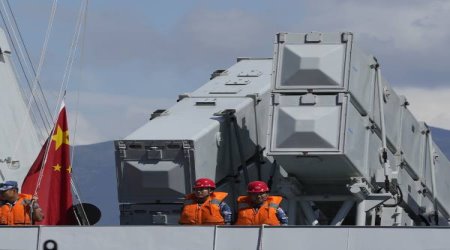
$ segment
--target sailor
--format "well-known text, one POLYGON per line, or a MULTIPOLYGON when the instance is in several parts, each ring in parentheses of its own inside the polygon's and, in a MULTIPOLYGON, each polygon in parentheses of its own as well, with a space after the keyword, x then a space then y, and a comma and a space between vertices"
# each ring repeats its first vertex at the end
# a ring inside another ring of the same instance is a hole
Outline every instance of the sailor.
POLYGON ((218 225, 225 224, 229 225, 231 223, 232 215, 231 209, 224 201, 228 194, 224 192, 215 192, 214 190, 216 186, 213 180, 206 178, 201 178, 196 180, 193 189, 193 193, 187 195, 184 204, 179 222, 180 224, 199 225, 218 225))
POLYGON ((238 215, 236 225, 260 225, 264 224, 269 225, 288 225, 288 218, 286 214, 280 206, 282 200, 282 196, 269 196, 269 189, 266 183, 262 181, 253 181, 248 184, 247 191, 248 195, 238 197, 238 206, 239 204, 238 215))
POLYGON ((37 202, 38 199, 37 196, 33 196, 28 194, 22 194, 18 192, 18 185, 16 181, 8 181, 0 184, 0 192, 2 199, 0 202, 0 225, 31 225, 35 222, 42 221, 44 217, 42 210, 37 202))

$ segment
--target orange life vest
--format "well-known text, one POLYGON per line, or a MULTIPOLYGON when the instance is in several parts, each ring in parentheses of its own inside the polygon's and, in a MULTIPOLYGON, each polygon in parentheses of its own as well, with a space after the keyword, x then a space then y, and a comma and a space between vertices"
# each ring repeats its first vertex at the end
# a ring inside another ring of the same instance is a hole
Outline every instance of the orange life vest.
POLYGON ((0 206, 0 225, 31 225, 32 221, 30 215, 30 206, 29 204, 32 198, 32 195, 26 194, 19 194, 19 198, 12 207, 8 202, 0 206))
POLYGON ((282 200, 282 196, 269 196, 267 200, 261 205, 257 211, 252 207, 249 196, 241 196, 237 199, 239 206, 238 217, 235 225, 260 225, 264 224, 273 225, 280 225, 280 221, 278 219, 276 215, 276 211, 280 204, 282 200))
POLYGON ((179 223, 181 224, 202 225, 213 225, 224 224, 224 219, 221 214, 219 204, 226 198, 228 194, 224 192, 213 192, 205 201, 202 205, 196 202, 194 194, 190 194, 186 196, 184 207, 183 207, 179 223))

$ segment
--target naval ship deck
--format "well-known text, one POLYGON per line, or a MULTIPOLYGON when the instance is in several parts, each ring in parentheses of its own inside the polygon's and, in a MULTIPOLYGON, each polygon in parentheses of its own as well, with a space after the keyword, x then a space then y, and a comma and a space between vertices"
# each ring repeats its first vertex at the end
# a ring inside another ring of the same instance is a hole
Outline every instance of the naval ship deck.
POLYGON ((450 249, 450 228, 435 227, 334 227, 320 226, 316 227, 306 226, 267 227, 219 226, 120 226, 64 227, 31 226, 33 227, 0 227, 0 233, 1 249, 122 249, 191 249, 200 250, 243 249, 286 250, 291 249, 314 250, 331 249, 354 250, 364 249, 369 250, 399 250, 450 249))

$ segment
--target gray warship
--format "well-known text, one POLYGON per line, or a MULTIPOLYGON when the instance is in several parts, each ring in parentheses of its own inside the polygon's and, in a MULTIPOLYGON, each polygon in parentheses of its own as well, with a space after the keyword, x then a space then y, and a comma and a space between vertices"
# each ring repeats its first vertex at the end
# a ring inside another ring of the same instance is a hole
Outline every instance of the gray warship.
MULTIPOLYGON (((280 33, 275 36, 273 58, 239 58, 230 68, 213 72, 209 81, 194 92, 181 94, 172 108, 154 111, 148 122, 125 138, 114 141, 118 197, 120 205, 120 226, 54 226, 0 227, 1 249, 290 249, 450 249, 450 163, 434 141, 427 123, 417 121, 409 109, 406 97, 397 95, 381 73, 382 67, 374 56, 366 54, 356 46, 353 34, 348 32, 325 33, 312 32, 308 33, 280 33), (283 196, 282 206, 288 213, 290 226, 179 226, 178 221, 185 194, 190 193, 193 182, 199 177, 207 177, 216 181, 219 191, 229 192, 227 203, 236 210, 236 198, 245 193, 247 182, 261 180, 268 182, 272 193, 283 196)), ((0 129, 1 179, 23 180, 40 147, 36 129, 31 121, 11 64, 11 50, 4 34, 0 31, 0 115, 7 124, 0 129)))

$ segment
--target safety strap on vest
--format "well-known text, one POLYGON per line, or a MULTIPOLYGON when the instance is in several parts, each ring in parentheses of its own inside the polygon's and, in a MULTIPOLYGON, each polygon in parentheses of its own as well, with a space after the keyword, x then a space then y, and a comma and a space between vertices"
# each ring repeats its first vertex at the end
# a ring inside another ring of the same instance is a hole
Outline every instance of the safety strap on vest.
POLYGON ((276 209, 279 207, 279 204, 273 203, 269 203, 269 207, 276 209))
POLYGON ((221 200, 216 199, 212 199, 210 202, 212 203, 210 204, 219 205, 221 202, 221 200))
POLYGON ((219 205, 228 195, 227 193, 221 192, 215 192, 211 194, 210 199, 210 203, 214 205, 219 205))

